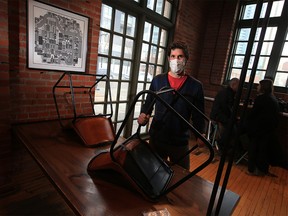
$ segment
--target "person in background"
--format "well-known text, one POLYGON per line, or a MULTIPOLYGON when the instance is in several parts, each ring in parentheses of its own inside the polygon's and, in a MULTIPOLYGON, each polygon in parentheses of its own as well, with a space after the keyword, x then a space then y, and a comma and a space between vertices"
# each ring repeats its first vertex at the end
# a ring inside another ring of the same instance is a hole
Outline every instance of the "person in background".
POLYGON ((227 130, 229 121, 232 114, 232 110, 234 102, 235 95, 238 89, 239 85, 239 79, 237 78, 233 78, 228 82, 228 86, 223 87, 217 94, 213 103, 212 109, 211 110, 210 117, 212 121, 215 121, 218 126, 217 146, 219 151, 221 152, 222 151, 224 146, 223 141, 225 134, 227 130))
MULTIPOLYGON (((178 159, 182 157, 189 149, 189 144, 190 132, 186 124, 171 112, 167 111, 167 108, 160 102, 156 100, 155 107, 155 113, 149 131, 150 138, 149 142, 158 155, 167 161, 169 157, 170 163, 176 163, 184 168, 189 170, 190 166, 190 160, 189 155, 182 160, 178 162, 178 159)), ((202 84, 201 82, 190 76, 185 72, 185 68, 189 55, 188 48, 186 44, 180 41, 172 43, 168 50, 168 57, 170 70, 166 73, 160 74, 154 77, 150 86, 150 90, 156 92, 160 90, 164 87, 172 88, 176 90, 186 98, 202 112, 204 113, 204 94, 202 84)), ((200 133, 204 134, 205 121, 203 117, 174 93, 172 92, 163 94, 160 96, 188 121, 192 120, 194 126, 200 133)), ((149 108, 153 100, 152 96, 148 94, 144 104, 141 108, 140 114, 138 118, 138 122, 141 126, 146 125, 152 112, 149 108)), ((199 139, 196 140, 199 145, 203 145, 203 142, 199 139)))
POLYGON ((248 174, 260 176, 269 175, 269 157, 270 148, 273 148, 273 144, 276 140, 275 130, 278 124, 279 114, 279 105, 277 100, 273 93, 273 81, 270 79, 264 79, 259 82, 257 89, 258 94, 254 101, 252 109, 248 117, 246 126, 248 135, 250 142, 248 148, 248 174))

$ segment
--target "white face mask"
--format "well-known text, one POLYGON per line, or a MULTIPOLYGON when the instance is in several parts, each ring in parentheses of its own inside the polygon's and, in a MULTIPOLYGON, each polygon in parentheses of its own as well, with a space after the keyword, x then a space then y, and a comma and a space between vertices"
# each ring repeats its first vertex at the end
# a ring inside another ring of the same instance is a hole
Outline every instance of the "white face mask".
POLYGON ((181 74, 184 71, 185 67, 185 61, 180 61, 176 59, 172 60, 170 60, 169 64, 171 71, 172 72, 177 75, 181 74))

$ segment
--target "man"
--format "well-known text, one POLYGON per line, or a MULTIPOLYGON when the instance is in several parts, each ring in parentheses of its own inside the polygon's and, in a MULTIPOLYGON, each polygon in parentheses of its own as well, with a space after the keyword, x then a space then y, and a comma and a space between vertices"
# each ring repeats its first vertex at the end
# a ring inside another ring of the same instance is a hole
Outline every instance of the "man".
MULTIPOLYGON (((158 101, 156 101, 155 108, 155 114, 149 130, 150 138, 149 142, 154 149, 164 160, 168 160, 173 163, 176 162, 181 166, 189 170, 190 166, 190 159, 189 155, 178 163, 178 159, 182 157, 189 149, 189 143, 190 133, 187 125, 174 114, 168 111, 166 107, 158 101)), ((197 80, 185 73, 185 68, 189 55, 188 48, 186 44, 182 42, 173 42, 168 50, 168 57, 170 69, 168 73, 160 74, 154 77, 150 86, 150 90, 157 92, 164 87, 172 88, 176 90, 186 98, 200 110, 204 113, 204 96, 202 84, 197 80)), ((189 122, 192 116, 193 125, 200 133, 204 133, 204 128, 205 122, 201 114, 190 107, 186 102, 174 93, 171 92, 162 94, 161 97, 189 122)), ((153 99, 151 95, 148 95, 138 118, 138 122, 141 126, 147 124, 152 111, 148 110, 153 99)), ((200 139, 196 140, 201 145, 200 139)))
POLYGON ((223 149, 223 136, 224 136, 228 126, 230 118, 232 114, 232 110, 234 102, 235 95, 238 89, 239 85, 239 79, 237 78, 232 78, 229 82, 227 87, 222 88, 217 94, 214 101, 211 111, 210 116, 211 120, 215 121, 217 123, 218 127, 218 132, 219 136, 217 137, 217 141, 218 147, 220 151, 223 149))

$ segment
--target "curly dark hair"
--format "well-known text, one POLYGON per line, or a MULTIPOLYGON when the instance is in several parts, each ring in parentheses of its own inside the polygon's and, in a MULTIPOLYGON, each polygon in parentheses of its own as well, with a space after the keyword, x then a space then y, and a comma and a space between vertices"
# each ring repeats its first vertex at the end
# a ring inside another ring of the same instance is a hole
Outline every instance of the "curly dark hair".
POLYGON ((181 49, 182 49, 187 60, 189 59, 189 52, 188 47, 186 43, 182 41, 177 41, 173 42, 169 47, 168 52, 168 57, 170 56, 171 52, 171 50, 178 49, 176 48, 181 49))

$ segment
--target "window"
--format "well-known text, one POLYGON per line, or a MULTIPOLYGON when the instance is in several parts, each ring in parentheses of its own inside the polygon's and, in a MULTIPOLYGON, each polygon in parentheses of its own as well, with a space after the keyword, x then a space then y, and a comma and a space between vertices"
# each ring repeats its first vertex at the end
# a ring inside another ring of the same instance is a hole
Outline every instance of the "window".
MULTIPOLYGON (((166 49, 169 37, 168 32, 172 32, 173 22, 171 21, 173 4, 176 5, 175 1, 167 0, 119 0, 116 4, 109 0, 102 0, 97 66, 95 74, 105 74, 109 77, 112 96, 113 118, 113 123, 117 132, 124 119, 131 102, 138 92, 149 89, 150 84, 154 76, 164 71, 166 60, 166 49)), ((105 113, 109 109, 109 105, 104 96, 107 92, 105 84, 97 86, 95 93, 95 113, 105 113)), ((137 121, 142 103, 144 99, 142 97, 141 101, 137 102, 133 118, 126 126, 123 136, 127 137, 137 130, 138 125, 137 121)), ((142 132, 147 132, 148 127, 141 127, 142 132)))
POLYGON ((249 57, 249 63, 245 80, 247 83, 249 80, 255 60, 256 70, 254 79, 254 83, 258 83, 262 79, 266 77, 271 77, 274 81, 274 85, 278 91, 287 91, 288 75, 288 33, 287 35, 288 27, 287 23, 288 21, 288 0, 273 0, 269 6, 268 2, 263 2, 258 22, 256 29, 252 29, 252 25, 256 11, 257 4, 253 1, 243 1, 239 18, 238 27, 235 36, 232 53, 230 59, 230 64, 228 70, 228 78, 240 77, 243 65, 244 59, 249 57), (246 53, 250 35, 253 30, 256 30, 255 36, 253 40, 253 46, 250 53, 246 53), (269 19, 265 27, 265 18, 266 10, 269 14, 269 19), (265 32, 264 37, 260 37, 262 31, 265 32), (260 52, 256 52, 259 45, 260 52))

